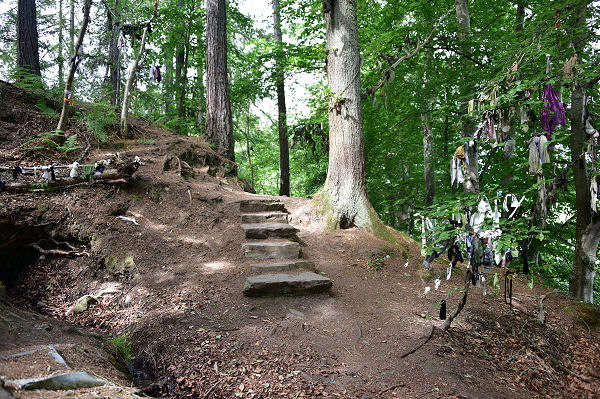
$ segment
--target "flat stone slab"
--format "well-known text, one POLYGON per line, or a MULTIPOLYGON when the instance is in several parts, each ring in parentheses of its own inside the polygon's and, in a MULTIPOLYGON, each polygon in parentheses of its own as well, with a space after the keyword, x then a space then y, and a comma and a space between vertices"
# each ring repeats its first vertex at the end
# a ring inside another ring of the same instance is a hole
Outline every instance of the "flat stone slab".
POLYGON ((256 223, 252 224, 240 224, 245 233, 246 238, 251 239, 283 238, 295 238, 296 236, 297 229, 286 223, 256 223))
POLYGON ((288 223, 288 214, 283 212, 260 212, 256 213, 247 213, 241 215, 241 222, 244 223, 288 223))
POLYGON ((300 245, 296 242, 285 240, 280 240, 278 241, 257 241, 247 242, 242 245, 242 248, 246 257, 256 259, 295 259, 299 257, 300 253, 300 245))
POLYGON ((87 372, 83 371, 84 372, 77 372, 61 374, 48 377, 26 379, 11 381, 23 390, 36 390, 40 389, 53 390, 70 390, 82 388, 86 388, 106 385, 107 381, 87 372))
POLYGON ((249 276, 246 281, 243 292, 245 296, 266 296, 289 295, 306 295, 327 292, 332 285, 332 280, 321 275, 311 272, 304 272, 297 274, 264 274, 256 276, 249 276))
POLYGON ((269 273, 273 273, 285 271, 290 271, 300 269, 316 270, 313 262, 306 261, 302 260, 291 260, 289 261, 279 261, 264 263, 251 264, 250 267, 252 272, 269 273))
POLYGON ((254 200, 244 200, 240 201, 240 212, 245 213, 271 212, 286 212, 285 205, 281 201, 275 200, 254 200))

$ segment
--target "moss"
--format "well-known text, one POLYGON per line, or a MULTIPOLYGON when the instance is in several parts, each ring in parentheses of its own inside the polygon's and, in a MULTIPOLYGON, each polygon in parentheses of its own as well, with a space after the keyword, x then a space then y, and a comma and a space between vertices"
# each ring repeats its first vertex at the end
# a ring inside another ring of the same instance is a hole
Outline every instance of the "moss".
POLYGON ((596 305, 589 303, 575 303, 565 307, 564 311, 571 314, 574 317, 575 321, 590 328, 597 329, 600 325, 600 307, 596 305))

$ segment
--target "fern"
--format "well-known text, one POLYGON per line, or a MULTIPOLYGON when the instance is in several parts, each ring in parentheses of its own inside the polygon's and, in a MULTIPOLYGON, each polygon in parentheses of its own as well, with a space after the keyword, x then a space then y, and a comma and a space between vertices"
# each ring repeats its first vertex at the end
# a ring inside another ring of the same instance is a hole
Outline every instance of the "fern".
POLYGON ((95 104, 91 111, 83 113, 82 116, 83 121, 88 129, 93 132, 94 136, 103 143, 107 141, 107 137, 105 129, 105 126, 116 122, 116 113, 112 107, 108 107, 101 104, 95 104))

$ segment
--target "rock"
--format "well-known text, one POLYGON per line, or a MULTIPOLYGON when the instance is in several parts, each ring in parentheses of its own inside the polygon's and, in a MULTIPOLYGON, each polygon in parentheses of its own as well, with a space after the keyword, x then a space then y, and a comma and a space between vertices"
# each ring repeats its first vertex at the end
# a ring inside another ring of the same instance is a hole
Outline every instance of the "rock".
POLYGON ((245 213, 270 212, 285 212, 285 206, 282 202, 274 200, 241 200, 240 203, 240 212, 245 213))
POLYGON ((249 213, 241 215, 241 222, 244 223, 288 223, 288 214, 283 212, 261 212, 257 213, 249 213))
POLYGON ((306 261, 302 260, 292 260, 288 261, 282 261, 266 263, 254 264, 250 264, 251 271, 255 272, 268 273, 273 273, 283 271, 288 271, 295 270, 300 268, 314 271, 315 267, 313 262, 306 261))
POLYGON ((61 374, 49 377, 29 379, 19 380, 13 381, 23 390, 35 390, 39 389, 54 390, 67 390, 107 385, 107 381, 89 373, 84 371, 85 372, 78 372, 61 374))
POLYGON ((248 277, 245 284, 243 292, 245 296, 263 296, 286 295, 304 295, 320 293, 328 291, 332 284, 332 280, 326 277, 310 272, 304 272, 299 274, 266 274, 248 277))
POLYGON ((242 248, 246 257, 256 259, 294 259, 299 257, 300 251, 300 247, 297 242, 289 241, 259 241, 255 242, 248 242, 243 244, 242 248))
POLYGON ((245 233, 246 238, 251 239, 282 238, 295 238, 296 236, 297 229, 288 224, 282 223, 257 223, 253 224, 242 224, 241 226, 245 233))
POLYGON ((74 314, 82 313, 83 312, 87 310, 91 305, 96 303, 97 299, 94 297, 90 295, 84 295, 83 297, 79 298, 75 304, 69 309, 69 313, 74 314))

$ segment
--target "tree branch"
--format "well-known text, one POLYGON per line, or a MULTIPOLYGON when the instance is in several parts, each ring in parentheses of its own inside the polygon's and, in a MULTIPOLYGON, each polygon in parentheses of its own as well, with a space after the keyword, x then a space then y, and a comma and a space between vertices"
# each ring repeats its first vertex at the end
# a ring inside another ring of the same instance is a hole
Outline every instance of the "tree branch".
POLYGON ((439 26, 445 19, 454 9, 453 7, 440 18, 434 26, 430 33, 428 34, 423 42, 419 42, 414 50, 410 53, 401 57, 397 60, 389 67, 385 70, 382 77, 379 82, 375 85, 371 87, 366 89, 362 94, 362 98, 365 99, 371 94, 373 93, 383 86, 392 71, 396 69, 402 62, 413 57, 422 49, 425 44, 427 44, 439 26))

